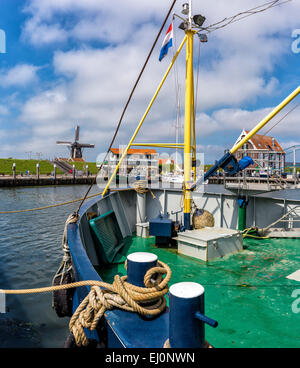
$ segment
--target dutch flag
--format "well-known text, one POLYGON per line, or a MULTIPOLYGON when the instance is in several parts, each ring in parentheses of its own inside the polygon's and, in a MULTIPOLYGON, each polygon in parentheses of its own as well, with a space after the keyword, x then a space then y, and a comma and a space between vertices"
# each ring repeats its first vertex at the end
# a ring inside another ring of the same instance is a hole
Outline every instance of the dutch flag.
POLYGON ((168 49, 172 46, 173 42, 173 27, 172 23, 171 23, 168 29, 165 37, 163 41, 160 53, 159 60, 160 61, 167 55, 168 51, 168 49))

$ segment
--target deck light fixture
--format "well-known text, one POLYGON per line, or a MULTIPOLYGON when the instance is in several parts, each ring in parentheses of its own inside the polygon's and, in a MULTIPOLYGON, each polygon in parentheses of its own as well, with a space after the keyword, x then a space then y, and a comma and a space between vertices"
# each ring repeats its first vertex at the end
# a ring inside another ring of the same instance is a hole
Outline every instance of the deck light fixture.
POLYGON ((182 22, 179 26, 178 28, 184 30, 184 32, 187 28, 188 30, 188 26, 187 22, 182 22))
POLYGON ((182 6, 182 14, 187 15, 189 14, 189 5, 188 3, 184 3, 182 6))
POLYGON ((201 27, 205 21, 206 19, 205 17, 199 14, 198 15, 194 15, 193 18, 194 23, 198 26, 201 27))

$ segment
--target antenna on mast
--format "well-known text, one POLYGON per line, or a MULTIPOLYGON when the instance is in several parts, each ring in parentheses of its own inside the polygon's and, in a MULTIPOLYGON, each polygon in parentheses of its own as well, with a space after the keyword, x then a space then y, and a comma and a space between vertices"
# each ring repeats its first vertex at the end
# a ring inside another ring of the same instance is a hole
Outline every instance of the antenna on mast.
POLYGON ((192 26, 192 0, 189 0, 189 13, 188 26, 189 28, 187 29, 191 30, 192 26))
POLYGON ((203 28, 202 26, 206 19, 205 17, 199 14, 193 16, 192 13, 192 0, 189 0, 189 3, 185 3, 182 5, 182 9, 181 13, 186 16, 188 16, 188 17, 184 19, 184 18, 176 14, 173 14, 184 21, 179 25, 179 28, 186 31, 187 30, 191 30, 192 28, 193 27, 202 30, 203 28))

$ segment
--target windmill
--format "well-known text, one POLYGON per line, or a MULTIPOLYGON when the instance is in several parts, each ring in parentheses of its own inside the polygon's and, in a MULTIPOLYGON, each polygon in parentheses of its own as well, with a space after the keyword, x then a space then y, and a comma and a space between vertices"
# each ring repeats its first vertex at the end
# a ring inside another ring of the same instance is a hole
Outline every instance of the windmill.
POLYGON ((76 126, 75 131, 75 137, 74 142, 66 141, 57 141, 56 144, 69 146, 68 147, 70 151, 70 158, 71 160, 78 159, 78 158, 82 159, 82 149, 85 148, 94 148, 95 145, 93 144, 79 143, 79 138, 80 126, 76 126))

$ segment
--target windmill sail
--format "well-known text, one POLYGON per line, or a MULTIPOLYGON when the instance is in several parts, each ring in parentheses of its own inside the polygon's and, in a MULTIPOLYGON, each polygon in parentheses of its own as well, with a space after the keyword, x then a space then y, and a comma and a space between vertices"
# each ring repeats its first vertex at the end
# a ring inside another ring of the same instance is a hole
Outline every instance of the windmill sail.
POLYGON ((80 126, 76 126, 75 131, 75 142, 79 141, 80 126))
POLYGON ((75 137, 74 142, 66 141, 57 141, 56 144, 65 145, 67 145, 70 151, 70 159, 72 160, 80 158, 81 160, 82 156, 82 149, 85 148, 93 148, 96 146, 93 144, 83 143, 79 143, 79 140, 80 126, 77 125, 75 129, 75 137))

